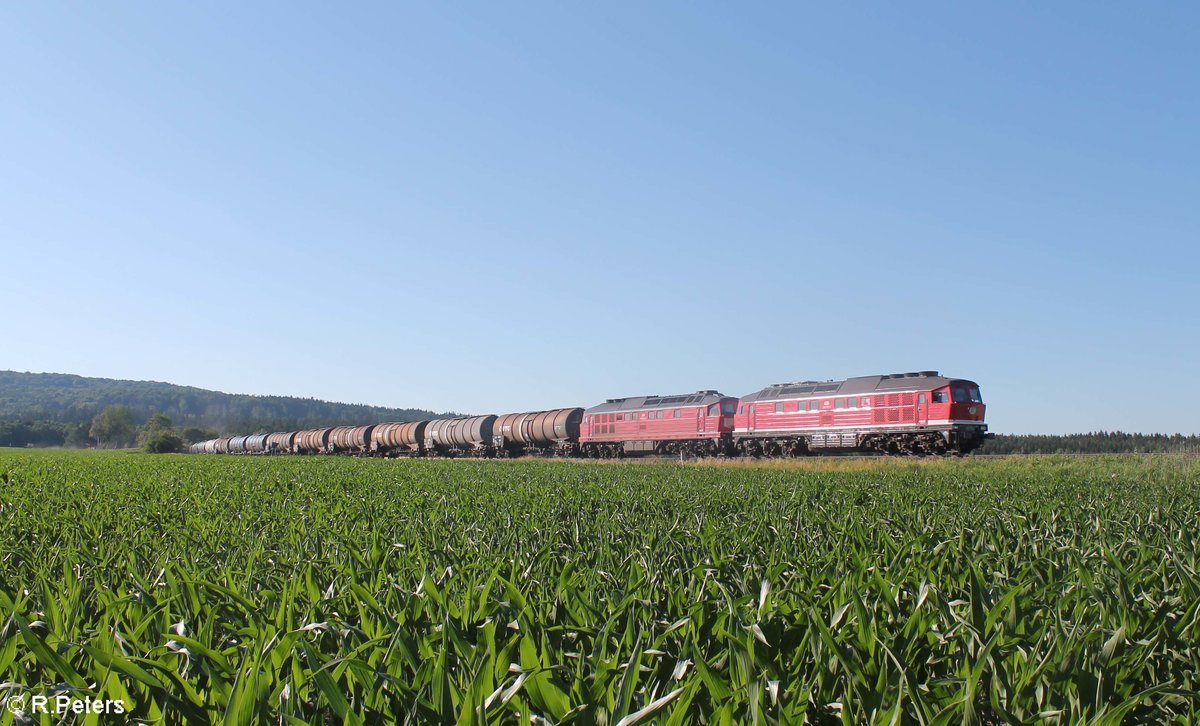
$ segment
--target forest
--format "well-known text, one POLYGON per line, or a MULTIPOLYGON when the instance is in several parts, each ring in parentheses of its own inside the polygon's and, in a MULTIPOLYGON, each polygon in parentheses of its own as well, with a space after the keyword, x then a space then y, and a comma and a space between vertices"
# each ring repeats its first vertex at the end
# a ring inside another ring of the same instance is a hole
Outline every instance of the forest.
POLYGON ((233 394, 160 382, 117 380, 64 374, 0 371, 0 446, 86 446, 87 433, 96 417, 109 406, 126 406, 135 426, 143 425, 156 415, 167 416, 177 427, 192 427, 230 434, 299 429, 370 422, 423 420, 449 415, 415 408, 394 408, 323 401, 311 398, 233 394))

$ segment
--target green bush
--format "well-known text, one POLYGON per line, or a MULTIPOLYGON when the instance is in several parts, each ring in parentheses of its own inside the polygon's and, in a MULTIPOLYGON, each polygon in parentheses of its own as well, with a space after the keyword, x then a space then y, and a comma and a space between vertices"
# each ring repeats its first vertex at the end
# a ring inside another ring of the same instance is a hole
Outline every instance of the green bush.
POLYGON ((148 453, 178 453, 182 451, 184 446, 184 442, 180 436, 170 431, 157 431, 143 438, 142 449, 148 453))

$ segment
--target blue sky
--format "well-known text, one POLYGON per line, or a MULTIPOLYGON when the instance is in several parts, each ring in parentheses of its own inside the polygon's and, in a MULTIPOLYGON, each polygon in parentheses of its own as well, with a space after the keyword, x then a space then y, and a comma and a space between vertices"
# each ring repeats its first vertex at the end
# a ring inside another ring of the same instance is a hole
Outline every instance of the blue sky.
POLYGON ((0 258, 3 262, 0 368, 176 382, 220 390, 483 413, 596 403, 607 397, 716 388, 736 396, 779 381, 930 369, 980 382, 995 432, 1059 432, 1103 429, 1198 432, 1200 186, 1199 8, 1192 4, 1041 3, 849 5, 670 3, 215 4, 123 3, 96 5, 33 3, 0 5, 0 258))

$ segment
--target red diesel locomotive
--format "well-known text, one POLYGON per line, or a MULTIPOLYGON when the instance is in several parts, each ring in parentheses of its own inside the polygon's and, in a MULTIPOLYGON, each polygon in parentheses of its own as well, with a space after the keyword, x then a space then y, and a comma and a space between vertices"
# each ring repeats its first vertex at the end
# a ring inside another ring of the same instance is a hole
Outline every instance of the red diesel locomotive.
POLYGON ((978 385, 970 380, 942 377, 936 370, 911 373, 856 377, 840 381, 806 382, 773 385, 741 398, 735 418, 734 445, 746 455, 801 455, 833 450, 855 450, 902 454, 969 453, 986 439, 985 409, 978 385))
POLYGON ((748 456, 799 456, 824 453, 865 451, 892 454, 968 454, 988 438, 979 386, 970 380, 944 377, 935 370, 817 382, 811 381, 773 385, 737 399, 709 389, 681 395, 614 398, 590 409, 570 408, 548 411, 470 417, 228 438, 194 444, 192 453, 341 453, 389 456, 558 456, 599 458, 618 458, 633 455, 748 456), (277 439, 289 442, 286 446, 272 443, 277 439))
POLYGON ((647 396, 609 399, 604 404, 585 410, 579 436, 579 451, 581 455, 594 458, 615 458, 633 454, 657 454, 707 456, 728 453, 734 429, 734 413, 738 399, 724 396, 712 389, 676 396, 647 396))

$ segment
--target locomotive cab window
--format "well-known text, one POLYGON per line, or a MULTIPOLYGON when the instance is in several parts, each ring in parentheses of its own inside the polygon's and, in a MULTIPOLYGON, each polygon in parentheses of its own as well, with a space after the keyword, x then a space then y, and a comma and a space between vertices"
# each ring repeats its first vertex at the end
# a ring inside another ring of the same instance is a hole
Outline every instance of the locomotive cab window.
POLYGON ((775 404, 775 413, 783 413, 784 408, 784 404, 781 402, 775 404))
POLYGON ((674 418, 680 418, 682 414, 681 409, 674 409, 674 415, 673 413, 674 418))
POLYGON ((723 415, 729 416, 734 414, 735 404, 731 402, 725 402, 721 404, 721 411, 723 415))
POLYGON ((949 394, 945 391, 934 391, 932 394, 932 403, 945 403, 949 401, 949 394))
POLYGON ((845 399, 835 399, 835 408, 840 409, 845 408, 845 399))
POLYGON ((708 416, 717 416, 719 412, 719 408, 720 408, 719 404, 712 404, 708 409, 708 416))
POLYGON ((982 403, 981 396, 978 387, 956 387, 952 389, 953 393, 953 401, 956 403, 982 403))

